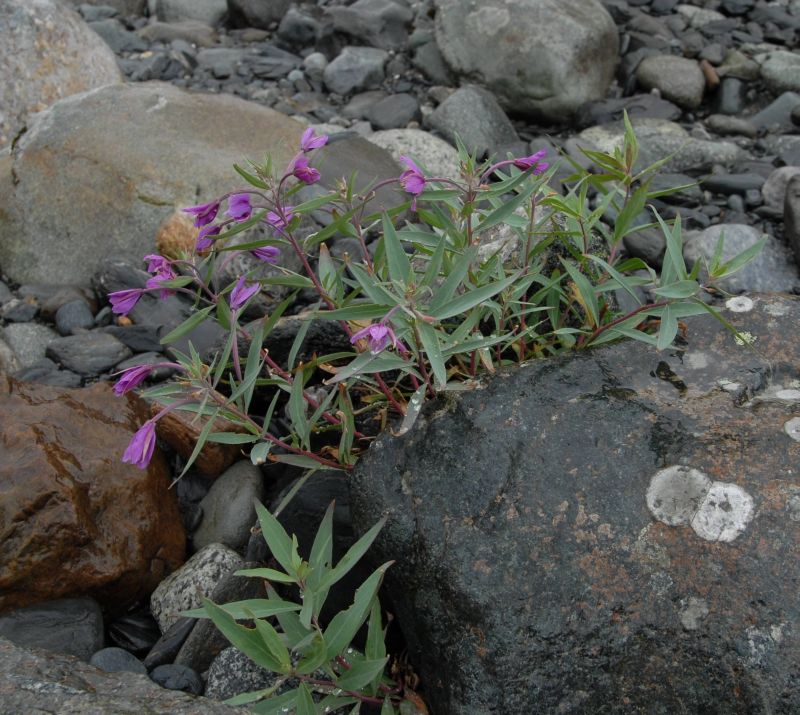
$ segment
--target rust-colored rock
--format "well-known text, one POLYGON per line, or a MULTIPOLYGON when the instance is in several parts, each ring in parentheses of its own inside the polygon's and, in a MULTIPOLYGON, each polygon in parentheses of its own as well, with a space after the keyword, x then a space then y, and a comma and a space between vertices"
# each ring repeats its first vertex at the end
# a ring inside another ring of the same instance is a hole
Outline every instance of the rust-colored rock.
POLYGON ((0 539, 0 611, 70 595, 91 595, 111 611, 118 611, 149 594, 162 579, 184 561, 185 537, 174 491, 169 491, 170 477, 162 455, 157 451, 148 469, 143 471, 119 461, 132 435, 143 420, 139 397, 116 397, 107 383, 76 390, 19 382, 0 373, 0 539))
MULTIPOLYGON (((196 418, 196 414, 175 410, 161 417, 157 423, 157 436, 169 445, 184 459, 189 458, 207 421, 205 417, 196 418)), ((207 477, 216 478, 235 461, 241 457, 241 446, 211 442, 206 442, 193 465, 207 477)), ((212 432, 232 432, 243 431, 236 426, 222 419, 216 419, 212 432)), ((158 414, 165 406, 154 402, 151 406, 151 416, 158 414)))

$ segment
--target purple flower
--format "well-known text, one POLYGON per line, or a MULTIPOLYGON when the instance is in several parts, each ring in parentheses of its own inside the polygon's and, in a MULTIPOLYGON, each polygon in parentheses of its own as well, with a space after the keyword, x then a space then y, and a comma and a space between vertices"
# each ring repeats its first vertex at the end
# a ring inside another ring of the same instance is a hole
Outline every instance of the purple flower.
POLYGON ((350 339, 351 344, 354 344, 360 340, 366 338, 370 352, 375 356, 382 351, 391 343, 392 347, 398 349, 402 352, 406 352, 406 348, 398 339, 391 327, 381 322, 366 327, 352 335, 350 339))
POLYGON ((416 164, 409 158, 401 155, 400 160, 409 167, 406 171, 401 174, 400 179, 400 183, 405 191, 415 196, 419 196, 423 191, 426 184, 426 180, 422 172, 416 164))
POLYGON ((155 433, 155 422, 149 419, 134 435, 124 453, 122 459, 123 462, 132 464, 141 469, 146 469, 153 455, 156 440, 155 433))
POLYGON ((258 282, 245 287, 245 277, 241 276, 236 285, 231 291, 229 300, 231 309, 236 310, 246 303, 248 299, 258 292, 261 286, 258 282))
POLYGON ((194 225, 197 227, 202 227, 212 222, 216 217, 220 206, 219 202, 211 202, 209 203, 194 206, 183 209, 184 212, 194 215, 195 217, 194 225))
POLYGON ((146 281, 146 288, 153 290, 160 290, 159 298, 163 300, 175 294, 176 290, 160 285, 165 281, 173 280, 176 276, 171 270, 168 272, 160 273, 150 278, 146 281))
POLYGON ((151 254, 144 257, 143 260, 148 262, 147 270, 152 273, 157 272, 172 272, 171 262, 163 256, 156 254, 151 254))
POLYGON ((283 230, 294 217, 293 210, 294 207, 290 206, 284 206, 282 211, 283 216, 273 211, 269 211, 265 219, 267 223, 274 227, 277 231, 282 232, 283 230))
POLYGON ((313 128, 309 127, 304 132, 302 136, 300 145, 303 152, 308 152, 314 149, 320 148, 326 144, 328 140, 328 136, 326 135, 315 136, 315 132, 313 128))
POLYGON ((111 304, 113 313, 121 315, 125 315, 132 310, 144 292, 144 289, 128 289, 117 291, 107 294, 111 304))
POLYGON ((281 251, 278 247, 272 246, 264 246, 256 249, 252 249, 251 252, 254 256, 267 263, 276 264, 280 256, 281 251))
POLYGON ((201 229, 198 235, 196 243, 196 251, 204 251, 211 247, 214 242, 209 237, 220 233, 222 227, 219 225, 208 225, 201 229))
POLYGON ((289 170, 296 178, 308 185, 314 184, 321 179, 320 174, 318 170, 309 166, 309 159, 302 154, 298 154, 290 165, 289 170))
POLYGON ((144 365, 139 365, 128 368, 122 371, 121 376, 113 388, 116 395, 122 395, 138 386, 148 377, 150 373, 156 365, 146 364, 144 365))
POLYGON ((523 171, 534 167, 533 174, 538 175, 542 173, 548 168, 549 164, 541 161, 546 156, 546 150, 542 149, 527 157, 518 158, 513 160, 513 165, 517 168, 523 170, 523 171))
POLYGON ((225 214, 237 221, 243 221, 249 218, 252 212, 252 208, 250 202, 250 198, 248 194, 234 194, 228 198, 228 209, 225 214))

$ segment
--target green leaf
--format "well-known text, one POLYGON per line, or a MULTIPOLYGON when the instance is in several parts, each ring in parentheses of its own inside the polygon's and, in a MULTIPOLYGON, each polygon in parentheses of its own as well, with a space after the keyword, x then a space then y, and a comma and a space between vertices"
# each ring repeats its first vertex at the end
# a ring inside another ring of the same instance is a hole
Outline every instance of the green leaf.
POLYGON ((359 374, 368 373, 375 373, 406 368, 408 364, 405 359, 392 353, 385 352, 374 355, 369 352, 360 353, 348 366, 339 369, 334 376, 322 382, 326 385, 332 385, 359 374))
MULTIPOLYGON (((219 607, 236 620, 252 619, 252 617, 265 618, 284 613, 298 612, 302 606, 295 603, 281 600, 277 598, 270 599, 251 599, 225 604, 219 607)), ((204 607, 181 612, 181 616, 196 618, 209 618, 208 614, 204 607)))
POLYGON ((254 622, 257 630, 262 640, 273 656, 280 664, 280 672, 285 673, 291 669, 292 665, 289 652, 278 633, 268 621, 263 619, 256 619, 254 622))
POLYGON ((370 302, 366 304, 357 304, 329 311, 325 310, 316 311, 315 316, 324 319, 346 320, 353 321, 371 320, 377 318, 381 318, 386 314, 387 310, 386 306, 380 305, 376 305, 370 302))
MULTIPOLYGON (((296 454, 281 454, 275 456, 275 461, 281 463, 299 467, 305 469, 316 468, 320 468, 320 463, 312 458, 304 455, 296 454)), ((333 469, 334 467, 328 465, 327 469, 333 469)))
POLYGON ((279 684, 266 689, 244 693, 235 696, 224 701, 226 704, 234 706, 252 703, 270 696, 280 687, 280 680, 279 684))
POLYGON ((311 629, 311 621, 314 614, 315 598, 315 593, 307 589, 308 590, 303 591, 303 602, 301 610, 299 614, 299 619, 302 626, 307 629, 311 629))
POLYGON ((260 578, 273 582, 292 584, 297 582, 296 578, 282 572, 269 568, 254 568, 252 569, 244 569, 236 571, 234 575, 238 576, 242 576, 260 578))
POLYGON ((382 623, 380 602, 376 598, 372 605, 368 627, 368 631, 365 649, 366 658, 373 660, 386 657, 385 636, 382 623))
MULTIPOLYGON (((304 398, 304 392, 305 370, 300 370, 295 375, 291 387, 289 400, 287 406, 287 410, 291 423, 292 430, 297 436, 300 441, 302 448, 308 449, 310 437, 310 428, 305 411, 306 404, 304 398)), ((304 326, 311 325, 308 321, 304 326)))
POLYGON ((500 223, 504 222, 509 216, 513 215, 515 210, 527 201, 533 192, 537 187, 536 183, 530 182, 523 190, 512 199, 501 203, 499 207, 490 212, 478 225, 474 230, 475 234, 479 234, 500 223))
POLYGON ((684 299, 693 296, 698 292, 700 287, 696 281, 690 280, 678 281, 652 290, 654 294, 667 299, 684 299))
POLYGON ((299 204, 294 207, 294 213, 300 215, 315 210, 325 205, 338 198, 338 193, 329 193, 309 200, 299 204))
POLYGON ((745 265, 756 257, 761 251, 769 238, 765 237, 757 242, 740 253, 729 261, 720 266, 720 272, 713 277, 718 278, 727 277, 740 269, 745 265))
POLYGON ((270 285, 283 286, 300 289, 311 288, 315 286, 309 277, 298 275, 280 275, 276 276, 270 276, 258 279, 262 285, 270 285))
POLYGON ((255 504, 259 523, 265 540, 272 554, 286 572, 296 576, 292 561, 292 541, 279 521, 260 503, 255 504))
POLYGON ((471 263, 476 259, 477 251, 475 247, 469 247, 456 261, 450 268, 449 274, 442 285, 434 291, 434 296, 429 307, 429 313, 434 314, 452 299, 458 288, 463 282, 469 270, 471 263))
POLYGON ((292 689, 280 695, 258 703, 250 707, 250 711, 256 715, 286 715, 295 711, 297 696, 297 689, 292 689))
POLYGON ((379 588, 386 570, 392 562, 389 562, 375 570, 357 590, 355 596, 353 604, 345 611, 340 612, 333 617, 324 632, 324 637, 327 651, 327 659, 331 660, 341 653, 347 648, 366 619, 371 609, 372 602, 379 588))
MULTIPOLYGON (((680 214, 677 214, 672 228, 670 228, 657 212, 653 210, 666 238, 666 250, 663 261, 665 268, 668 263, 678 280, 687 280, 687 273, 682 251, 681 225, 680 214)), ((673 281, 663 278, 663 270, 662 269, 662 278, 665 283, 673 281)))
POLYGON ((670 346, 677 335, 678 329, 678 324, 677 319, 673 316, 672 306, 668 305, 663 309, 656 347, 658 350, 662 350, 670 346))
POLYGON ((259 665, 274 672, 284 672, 282 663, 263 641, 258 631, 240 625, 224 610, 206 598, 203 598, 203 607, 218 630, 238 649, 259 665))
POLYGON ((616 280, 620 287, 626 291, 636 302, 639 305, 643 304, 639 295, 633 289, 629 283, 629 279, 603 259, 600 257, 592 254, 588 254, 587 257, 591 260, 599 264, 610 276, 616 280))
POLYGON ((438 332, 429 323, 420 320, 415 323, 424 349, 434 375, 434 383, 435 389, 439 390, 443 389, 447 381, 446 367, 442 355, 438 332))
POLYGON ((406 285, 408 282, 411 271, 411 265, 408 257, 399 239, 394 226, 388 216, 384 213, 382 221, 383 235, 383 244, 386 254, 390 280, 406 285))
POLYGON ((408 401, 406 409, 406 413, 400 426, 397 430, 393 430, 392 433, 396 438, 406 433, 412 428, 418 417, 425 400, 425 394, 428 386, 424 383, 417 388, 408 401))
POLYGON ((214 432, 209 433, 207 441, 224 444, 239 444, 252 443, 258 441, 259 439, 258 435, 233 433, 227 432, 214 432))
POLYGON ((273 446, 272 442, 268 441, 264 441, 254 446, 251 450, 250 455, 251 463, 256 466, 262 465, 266 462, 268 454, 269 454, 273 446))
POLYGON ((341 300, 344 294, 344 285, 329 252, 327 245, 323 243, 319 246, 318 267, 319 278, 325 292, 337 303, 341 300))
MULTIPOLYGON (((292 344, 287 360, 287 364, 290 370, 294 367, 297 356, 305 340, 307 334, 312 324, 312 320, 302 320, 300 326, 292 344)), ((296 376, 295 382, 299 379, 296 376)))
POLYGON ((380 715, 396 715, 396 712, 390 698, 387 696, 384 700, 383 704, 381 708, 380 715))
POLYGON ((313 591, 317 590, 322 579, 332 566, 332 542, 333 520, 335 505, 335 500, 328 507, 317 531, 309 556, 309 565, 312 570, 307 580, 308 588, 313 591))
POLYGON ((350 669, 346 670, 336 681, 336 685, 344 690, 351 691, 359 690, 371 682, 384 671, 388 657, 372 660, 359 660, 353 663, 350 669))
POLYGON ((592 327, 597 327, 599 324, 599 309, 597 297, 594 288, 588 279, 577 268, 567 261, 562 260, 563 264, 576 286, 581 297, 592 327))
POLYGON ((325 644, 323 639, 319 632, 314 632, 311 641, 311 645, 307 647, 303 650, 303 657, 298 663, 294 671, 299 674, 310 674, 322 666, 327 662, 327 657, 325 644))
POLYGON ((317 711, 312 697, 307 685, 305 683, 301 683, 297 691, 297 695, 295 708, 295 715, 316 715, 317 711))
POLYGON ((269 185, 256 176, 248 172, 237 164, 233 164, 233 168, 245 181, 258 188, 265 189, 269 189, 269 185))
POLYGON ((207 318, 211 311, 215 309, 215 305, 210 305, 196 312, 165 336, 160 339, 161 345, 167 345, 175 341, 189 332, 207 318))
POLYGON ((268 211, 264 209, 256 212, 248 219, 241 222, 237 222, 223 233, 220 233, 215 240, 215 251, 241 250, 239 246, 221 246, 225 239, 243 232, 260 223, 268 211))
POLYGON ((455 316, 466 312, 477 305, 486 301, 511 285, 520 277, 520 270, 503 279, 464 293, 445 304, 434 308, 433 302, 431 306, 430 315, 440 320, 455 316))
MULTIPOLYGON (((350 548, 331 571, 327 575, 319 587, 328 588, 337 582, 347 574, 363 556, 372 544, 388 518, 384 516, 354 544, 350 548)), ((383 569, 388 568, 388 563, 383 569)))

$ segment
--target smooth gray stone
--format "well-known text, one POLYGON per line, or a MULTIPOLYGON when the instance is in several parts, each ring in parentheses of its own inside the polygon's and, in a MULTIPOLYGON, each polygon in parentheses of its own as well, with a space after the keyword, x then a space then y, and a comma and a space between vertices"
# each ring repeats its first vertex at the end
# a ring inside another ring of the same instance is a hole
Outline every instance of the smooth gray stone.
POLYGON ((250 537, 250 529, 255 518, 255 501, 263 501, 265 492, 264 480, 260 469, 246 459, 235 463, 214 481, 209 491, 200 504, 203 514, 202 522, 192 536, 195 548, 200 549, 212 543, 224 544, 236 551, 243 552, 250 537))
POLYGON ((98 375, 112 368, 132 355, 131 350, 113 336, 106 333, 94 332, 88 332, 82 334, 59 338, 49 344, 46 351, 47 356, 64 367, 81 375, 88 376, 98 375))
POLYGON ((57 311, 55 317, 56 326, 59 333, 63 336, 71 335, 81 330, 87 330, 93 327, 94 323, 94 317, 85 300, 76 299, 61 306, 57 311))
POLYGON ((412 10, 404 4, 389 0, 358 0, 347 6, 334 6, 327 8, 326 15, 332 22, 334 28, 338 31, 351 36, 370 46, 388 50, 404 48, 408 41, 408 33, 407 29, 414 17, 412 10))
POLYGON ((331 92, 342 95, 346 95, 356 91, 362 91, 379 87, 385 78, 384 68, 389 58, 388 52, 382 49, 363 47, 345 47, 337 57, 326 66, 323 75, 325 84, 331 92))
POLYGON ((124 649, 117 647, 109 647, 100 650, 94 653, 89 661, 90 664, 106 672, 129 672, 147 675, 147 670, 143 663, 132 654, 124 649))
POLYGON ((704 178, 701 182, 701 186, 706 189, 715 193, 727 195, 734 194, 742 194, 751 189, 760 189, 765 182, 764 178, 760 176, 752 174, 718 174, 704 178))
POLYGON ((426 118, 426 123, 432 128, 439 132, 454 146, 457 135, 470 152, 476 152, 479 158, 489 153, 494 153, 498 146, 518 141, 517 133, 505 113, 491 93, 475 85, 469 85, 459 89, 451 95, 431 114, 426 118))
POLYGON ((109 46, 115 53, 130 52, 140 52, 148 49, 148 43, 136 34, 128 30, 116 19, 111 18, 88 23, 90 28, 99 35, 109 46))
POLYGON ((419 120, 421 117, 419 103, 413 95, 401 93, 389 96, 372 105, 365 115, 377 130, 404 128, 413 120, 419 120))

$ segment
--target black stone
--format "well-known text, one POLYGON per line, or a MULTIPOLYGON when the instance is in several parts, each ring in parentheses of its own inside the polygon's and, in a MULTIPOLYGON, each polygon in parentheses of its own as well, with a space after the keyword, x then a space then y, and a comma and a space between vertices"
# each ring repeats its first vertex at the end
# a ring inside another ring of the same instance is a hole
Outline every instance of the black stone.
POLYGON ((393 94, 375 103, 367 112, 367 118, 375 128, 380 130, 405 127, 413 120, 419 120, 421 117, 419 103, 412 94, 393 94))
POLYGON ((160 352, 163 348, 160 342, 158 326, 149 325, 134 325, 124 326, 110 325, 103 328, 102 331, 111 334, 133 351, 138 353, 143 352, 160 352))
POLYGON ((75 656, 86 661, 103 646, 103 620, 99 605, 92 598, 65 598, 7 612, 0 617, 0 637, 6 638, 20 646, 44 649, 75 656))
POLYGON ((144 654, 151 650, 161 635, 155 619, 148 613, 139 612, 127 614, 113 621, 108 628, 108 638, 116 645, 136 655, 144 654))
POLYGON ((163 664, 172 663, 178 652, 196 623, 198 619, 181 617, 156 641, 144 660, 145 667, 149 670, 163 664))
POLYGON ((746 99, 747 85, 745 81, 735 77, 725 77, 722 80, 713 99, 712 105, 716 113, 731 115, 739 115, 744 110, 746 99))
POLYGON ((747 173, 748 174, 724 174, 712 175, 701 180, 701 184, 703 188, 715 193, 726 195, 735 194, 744 194, 747 190, 756 189, 760 190, 764 183, 764 178, 760 176, 747 173))
POLYGON ((195 695, 201 695, 204 689, 203 682, 198 673, 194 670, 184 665, 170 664, 157 666, 150 674, 150 679, 162 687, 171 690, 183 691, 195 695))

